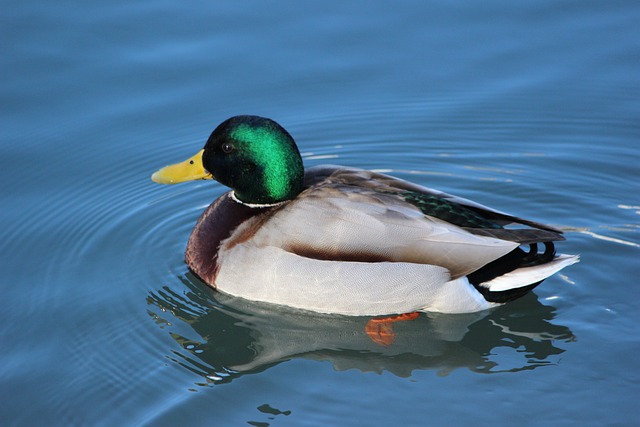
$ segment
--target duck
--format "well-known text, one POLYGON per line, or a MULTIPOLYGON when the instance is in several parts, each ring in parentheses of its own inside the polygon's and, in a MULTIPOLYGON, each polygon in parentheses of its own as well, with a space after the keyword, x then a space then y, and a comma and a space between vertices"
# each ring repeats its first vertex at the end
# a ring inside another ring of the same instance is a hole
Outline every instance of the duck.
POLYGON ((552 226, 510 215, 469 200, 388 175, 361 169, 323 164, 305 169, 300 152, 291 134, 274 120, 259 116, 241 115, 226 119, 214 129, 202 149, 185 161, 161 168, 150 177, 155 183, 174 184, 188 181, 213 179, 231 189, 210 204, 199 217, 186 245, 185 261, 190 271, 213 289, 235 297, 315 312, 351 316, 387 316, 421 312, 470 313, 490 309, 522 297, 551 275, 579 261, 579 256, 556 253, 555 243, 565 239, 561 230, 552 226))

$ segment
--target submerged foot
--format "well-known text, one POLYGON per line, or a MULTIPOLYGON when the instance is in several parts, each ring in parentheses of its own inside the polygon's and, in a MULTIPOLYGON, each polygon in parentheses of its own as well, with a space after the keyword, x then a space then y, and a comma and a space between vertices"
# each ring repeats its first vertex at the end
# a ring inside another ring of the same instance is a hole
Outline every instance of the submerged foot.
POLYGON ((382 318, 375 318, 368 321, 365 327, 365 331, 372 341, 381 346, 389 346, 395 341, 395 334, 393 330, 393 324, 396 322, 414 320, 419 316, 419 312, 413 312, 382 318))

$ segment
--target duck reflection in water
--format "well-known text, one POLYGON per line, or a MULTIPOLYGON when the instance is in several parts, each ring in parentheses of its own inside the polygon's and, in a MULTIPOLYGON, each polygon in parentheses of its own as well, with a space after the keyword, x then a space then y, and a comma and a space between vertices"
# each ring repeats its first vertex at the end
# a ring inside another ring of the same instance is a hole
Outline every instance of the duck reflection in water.
POLYGON ((149 314, 168 331, 181 348, 171 352, 170 359, 204 378, 202 385, 228 382, 242 375, 260 372, 281 362, 295 358, 330 361, 336 370, 358 369, 364 372, 390 372, 401 377, 409 377, 414 370, 436 370, 442 376, 460 367, 479 373, 516 372, 554 364, 554 357, 564 352, 557 344, 576 340, 569 328, 551 323, 555 315, 555 308, 540 303, 532 293, 515 302, 492 310, 466 314, 442 314, 422 313, 410 321, 396 321, 388 332, 391 338, 380 340, 370 332, 376 318, 319 314, 232 297, 213 291, 188 272, 182 280, 187 290, 178 292, 167 286, 148 295, 149 314))

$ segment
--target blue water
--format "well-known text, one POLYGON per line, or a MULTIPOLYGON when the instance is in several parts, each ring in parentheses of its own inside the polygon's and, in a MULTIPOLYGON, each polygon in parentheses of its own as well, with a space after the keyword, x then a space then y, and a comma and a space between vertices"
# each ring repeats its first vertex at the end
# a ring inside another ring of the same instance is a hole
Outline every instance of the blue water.
POLYGON ((0 222, 2 309, 0 313, 0 424, 5 425, 221 425, 284 426, 463 425, 631 425, 637 422, 637 401, 640 396, 639 334, 640 290, 640 4, 630 1, 444 2, 212 2, 126 1, 98 2, 32 0, 2 3, 0 63, 0 222), (526 298, 489 312, 458 316, 428 315, 396 326, 396 341, 386 348, 374 343, 363 333, 367 318, 312 315, 226 297, 210 290, 189 273, 182 260, 188 235, 202 209, 226 190, 218 183, 202 182, 169 187, 155 185, 148 177, 156 168, 194 154, 217 123, 235 114, 258 114, 276 119, 296 137, 307 166, 332 163, 382 171, 564 229, 568 240, 558 245, 561 252, 581 254, 582 261, 549 279, 526 298))

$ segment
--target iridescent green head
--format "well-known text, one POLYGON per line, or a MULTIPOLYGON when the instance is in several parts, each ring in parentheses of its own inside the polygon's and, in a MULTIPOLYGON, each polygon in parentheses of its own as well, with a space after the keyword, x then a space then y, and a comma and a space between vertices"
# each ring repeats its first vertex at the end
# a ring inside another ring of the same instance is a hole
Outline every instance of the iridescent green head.
POLYGON ((301 157, 294 140, 286 130, 273 120, 256 116, 235 116, 223 122, 213 131, 206 144, 202 156, 202 162, 204 169, 213 175, 214 179, 234 190, 236 198, 245 203, 252 204, 271 204, 293 199, 302 191, 304 170, 301 157))
POLYGON ((235 116, 223 122, 213 131, 203 149, 185 161, 164 167, 153 174, 151 179, 157 183, 171 184, 200 179, 214 179, 234 190, 235 197, 242 202, 251 205, 263 205, 274 204, 293 199, 303 190, 304 170, 301 156, 293 139, 287 131, 273 120, 256 116, 235 116))

